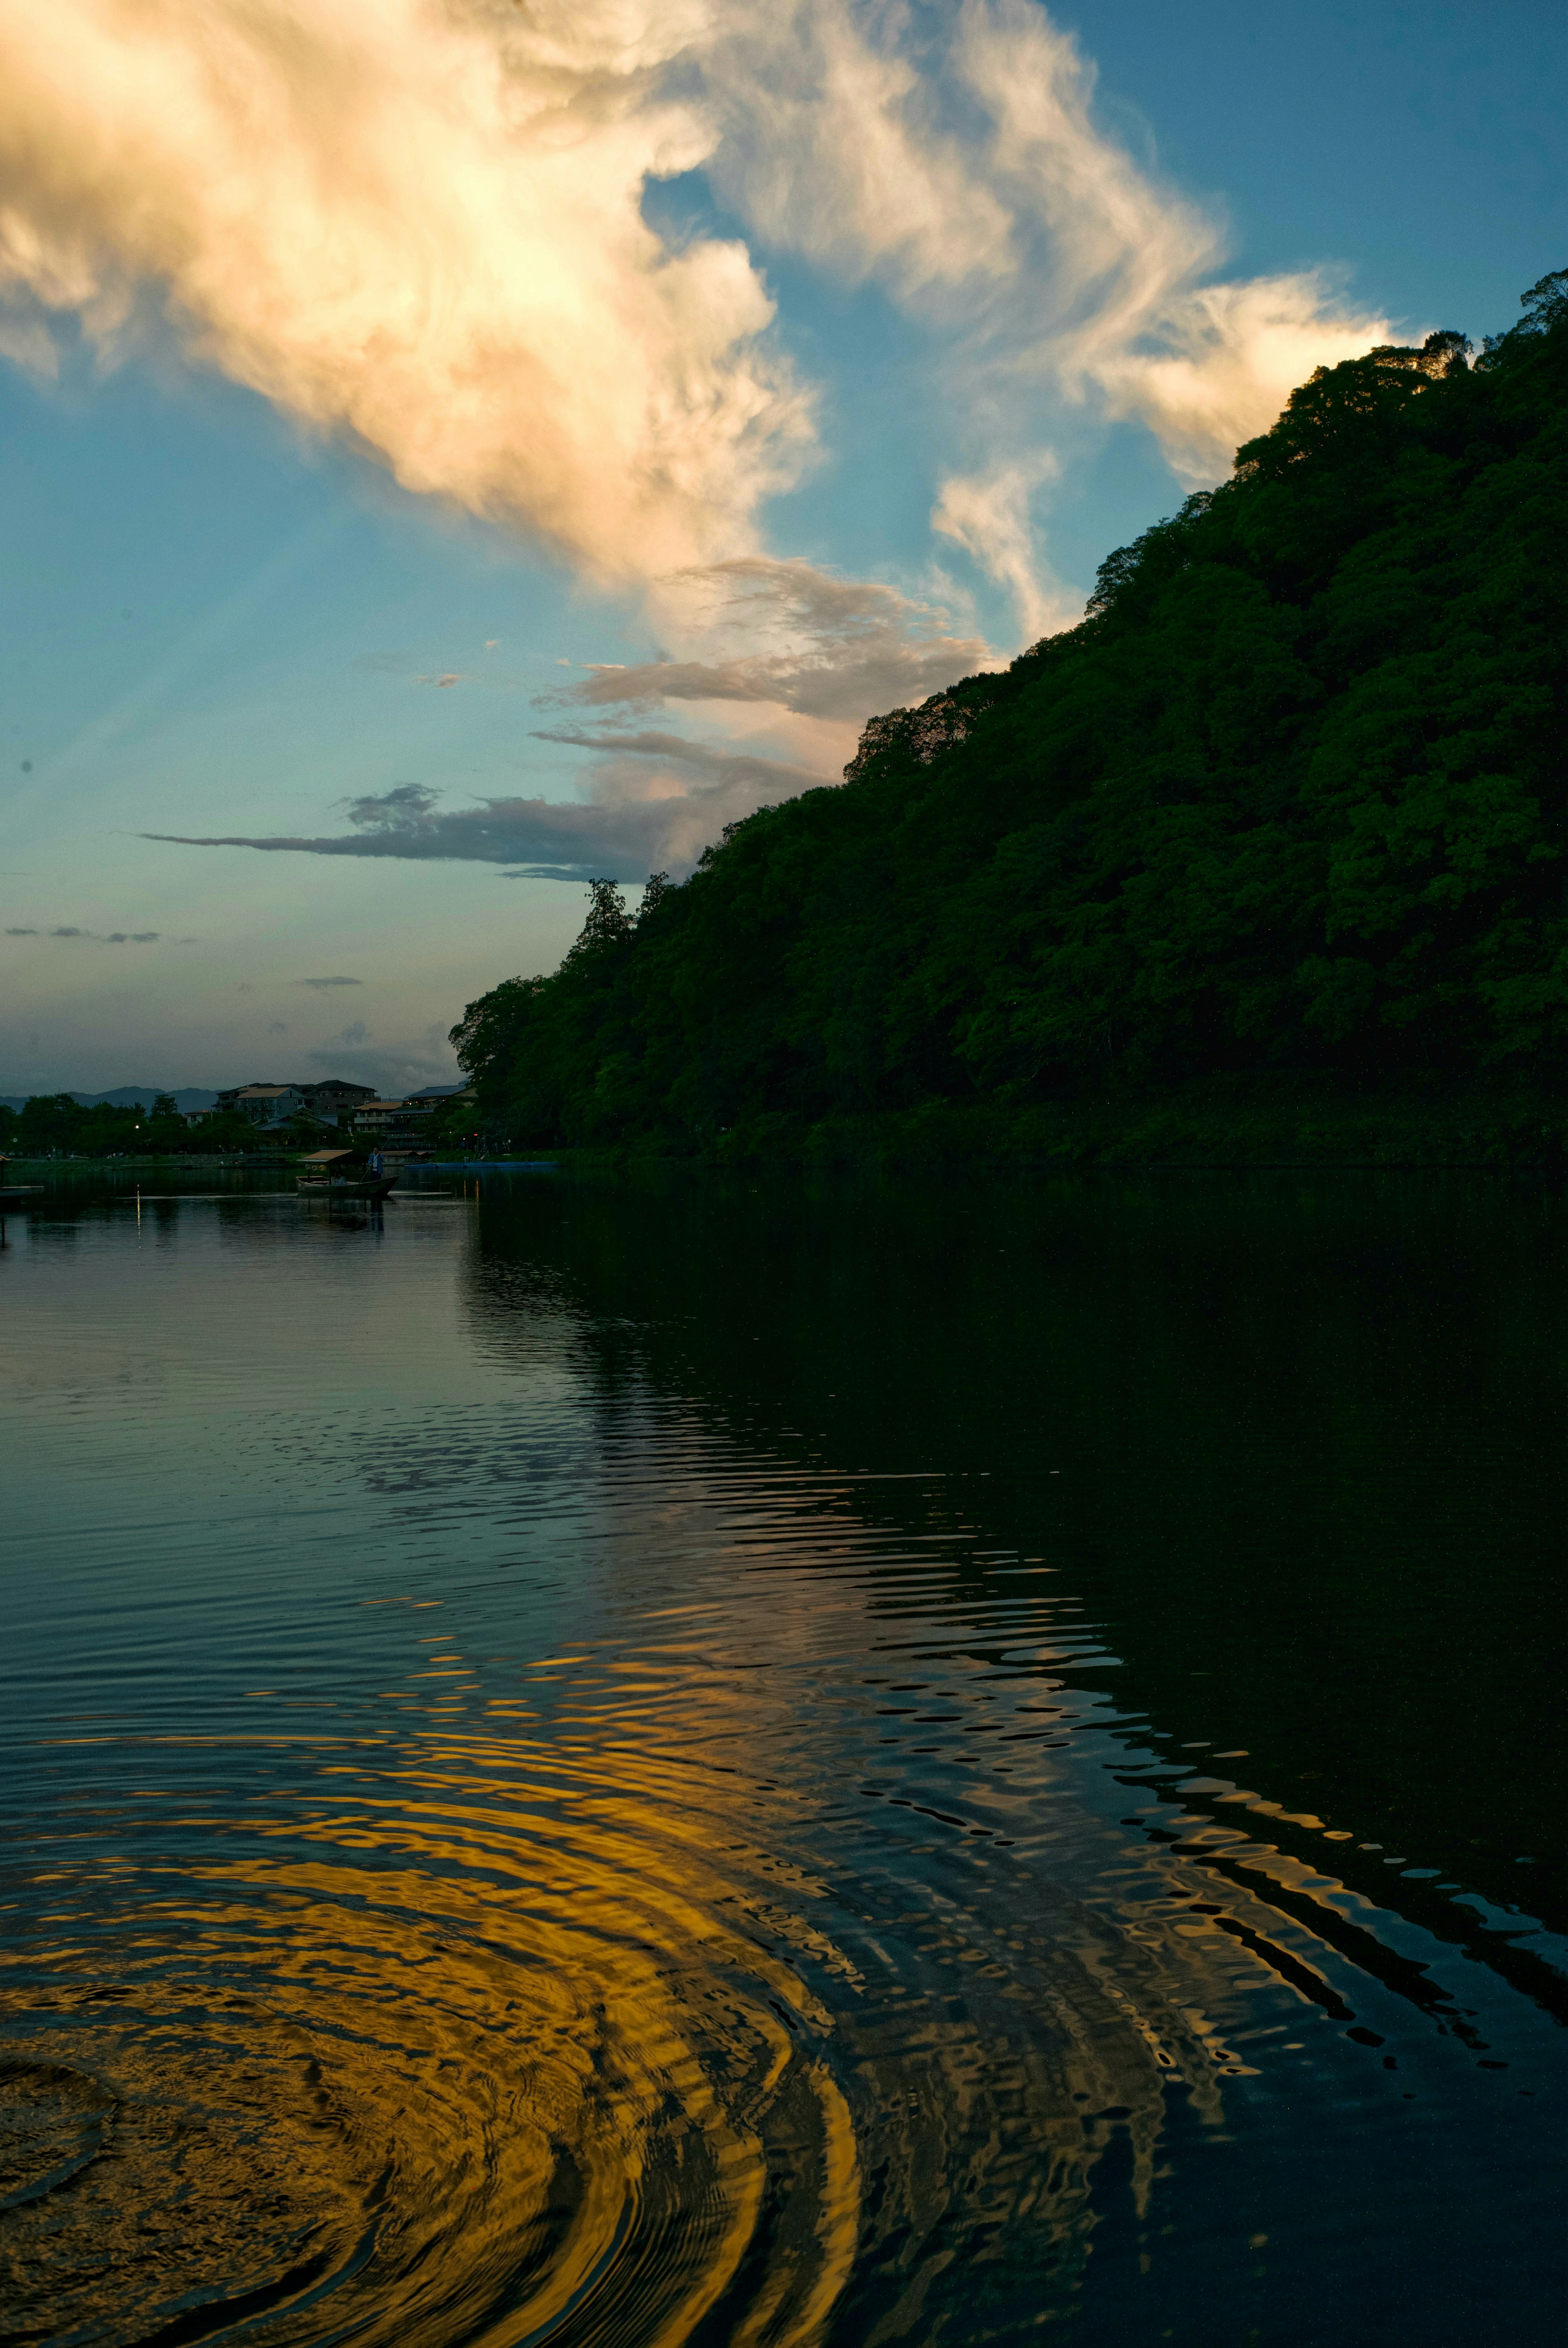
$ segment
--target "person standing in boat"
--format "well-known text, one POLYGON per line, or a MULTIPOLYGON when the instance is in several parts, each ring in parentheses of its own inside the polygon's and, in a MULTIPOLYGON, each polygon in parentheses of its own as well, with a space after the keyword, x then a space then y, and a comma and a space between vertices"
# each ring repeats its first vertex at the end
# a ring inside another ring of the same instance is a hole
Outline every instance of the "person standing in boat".
POLYGON ((378 1179, 383 1175, 384 1169, 384 1156, 378 1145, 372 1148, 367 1159, 367 1170, 372 1177, 378 1179))

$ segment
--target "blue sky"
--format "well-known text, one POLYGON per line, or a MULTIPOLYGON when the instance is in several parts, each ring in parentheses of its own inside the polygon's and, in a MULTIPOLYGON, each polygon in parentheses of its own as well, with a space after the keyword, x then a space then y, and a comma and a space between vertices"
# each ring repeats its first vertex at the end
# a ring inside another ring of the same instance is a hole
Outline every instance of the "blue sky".
POLYGON ((487 984, 556 963, 581 920, 583 871, 682 870, 723 819, 838 772, 866 715, 923 695, 1076 615, 1099 561, 1224 465, 1315 362, 1439 325, 1499 332, 1531 282, 1568 261, 1568 16, 1548 6, 1163 6, 748 7, 617 0, 516 17, 446 0, 19 1, 0 37, 0 142, 10 204, 0 273, 0 498, 4 498, 0 1091, 343 1073, 391 1086, 446 1076, 446 1028, 487 984), (270 21, 321 37, 250 50, 270 21))

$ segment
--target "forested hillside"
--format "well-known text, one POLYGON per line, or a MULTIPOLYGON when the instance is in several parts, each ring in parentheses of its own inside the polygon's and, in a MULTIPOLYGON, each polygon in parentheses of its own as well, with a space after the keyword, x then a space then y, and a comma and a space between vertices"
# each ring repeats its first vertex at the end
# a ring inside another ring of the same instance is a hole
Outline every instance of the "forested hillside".
POLYGON ((1560 1076, 1568 1014, 1568 270, 1531 289, 1521 324, 1478 355, 1453 332, 1319 372, 1235 461, 1234 477, 1105 561, 1085 621, 994 673, 870 724, 842 788, 822 788, 732 827, 681 887, 656 880, 636 922, 610 882, 596 884, 586 930, 555 975, 508 981, 471 1006, 453 1035, 494 1138, 528 1146, 661 1139, 671 1146, 796 1146, 815 1128, 868 1116, 979 1130, 1202 1097, 1542 1097, 1560 1076))

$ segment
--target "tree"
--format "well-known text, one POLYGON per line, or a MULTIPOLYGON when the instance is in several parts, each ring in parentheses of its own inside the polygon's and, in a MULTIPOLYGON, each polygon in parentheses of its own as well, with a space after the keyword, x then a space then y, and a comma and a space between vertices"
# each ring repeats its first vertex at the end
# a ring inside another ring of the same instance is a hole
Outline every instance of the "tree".
POLYGON ((633 924, 627 912, 625 900, 616 881, 610 878, 590 879, 588 887, 589 909, 579 935, 569 953, 568 960, 599 953, 625 942, 632 933, 633 924))
POLYGON ((792 1124, 948 1102, 1022 1107, 1220 1080, 1292 1078, 1350 1089, 1375 1082, 1553 1081, 1568 1031, 1568 270, 1531 288, 1520 324, 1476 357, 1455 329, 1316 372, 1270 429, 1239 450, 1234 477, 1107 558, 1083 623, 909 710, 871 719, 841 789, 817 789, 726 827, 682 886, 652 874, 634 924, 613 881, 593 880, 584 930, 553 976, 510 981, 470 1006, 454 1037, 487 1126, 534 1143, 659 1138, 688 1146, 764 1117, 792 1124))

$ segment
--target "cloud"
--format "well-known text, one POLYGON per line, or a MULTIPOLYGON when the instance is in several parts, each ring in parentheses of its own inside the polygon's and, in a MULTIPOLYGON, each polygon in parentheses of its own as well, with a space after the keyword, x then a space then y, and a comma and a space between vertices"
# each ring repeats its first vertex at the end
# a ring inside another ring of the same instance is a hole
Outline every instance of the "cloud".
MULTIPOLYGON (((707 169, 736 210, 770 242, 852 279, 876 279, 944 333, 943 376, 956 438, 981 459, 962 470, 1002 480, 1010 463, 1040 458, 1041 390, 1061 406, 1144 421, 1184 480, 1214 479, 1226 472, 1235 444, 1271 423, 1288 390, 1312 370, 1388 339, 1388 320, 1348 311, 1330 277, 1313 270, 1261 280, 1215 283, 1226 255, 1218 220, 1141 166, 1094 118, 1095 68, 1035 0, 965 0, 942 17, 809 3, 731 15, 707 69, 725 129, 707 169)), ((1011 563, 1024 601, 1033 586, 1008 551, 1013 512, 999 510, 989 569, 1011 563)))
POLYGON ((356 1021, 348 1025, 335 1036, 327 1039, 329 1046, 336 1048, 356 1048, 364 1045, 371 1040, 371 1032, 363 1021, 356 1021))
MULTIPOLYGON (((644 763, 649 754, 618 742, 616 756, 600 761, 593 783, 599 796, 584 803, 518 798, 487 798, 473 807, 446 810, 434 792, 418 790, 418 806, 410 804, 411 787, 354 803, 349 812, 356 829, 338 836, 145 836, 179 844, 351 857, 482 862, 512 868, 514 877, 580 880, 608 872, 632 879, 651 870, 687 869, 726 823, 753 811, 762 801, 756 768, 767 761, 719 759, 712 782, 692 789, 677 776, 661 794, 662 774, 644 763)), ((804 787, 799 770, 775 768, 782 785, 770 796, 786 798, 804 787)), ((690 769, 690 755, 678 762, 690 769)))
POLYGON ((69 312, 108 359, 149 332, 174 335, 189 356, 256 390, 312 430, 339 434, 382 460, 403 486, 526 530, 594 577, 637 579, 743 546, 759 500, 794 478, 810 440, 809 402, 762 340, 774 307, 743 243, 711 236, 668 248, 641 217, 646 181, 702 164, 715 129, 689 71, 708 13, 692 0, 552 0, 526 11, 477 0, 10 0, 0 22, 0 278, 14 290, 13 335, 69 312))
POLYGON ((157 336, 383 462, 401 484, 528 532, 594 580, 655 581, 684 567, 757 554, 761 501, 796 477, 813 445, 812 403, 769 340, 773 306, 757 257, 735 236, 661 237, 642 216, 649 184, 701 168, 762 255, 794 255, 845 282, 873 281, 933 332, 928 398, 945 408, 951 448, 938 523, 1040 618, 1036 574, 1017 551, 1023 508, 998 488, 1081 417, 1133 417, 1149 426, 1184 480, 1214 478, 1310 366, 1388 338, 1388 321, 1352 314, 1317 272, 1227 283, 1217 221, 1133 159, 1095 119, 1093 66, 1035 0, 965 0, 943 11, 835 0, 539 0, 526 9, 486 0, 11 0, 0 18, 0 286, 9 291, 3 347, 41 374, 58 365, 51 328, 72 317, 103 362, 157 336), (956 499, 955 479, 989 485, 989 507, 956 499))
POLYGON ((1317 367, 1357 356, 1393 334, 1389 320, 1338 316, 1336 283, 1328 272, 1315 271, 1196 289, 1165 317, 1158 347, 1102 355, 1097 372, 1112 413, 1139 417, 1154 432, 1173 469, 1189 489, 1209 485, 1227 472, 1236 446, 1273 422, 1291 392, 1317 367))
POLYGON ((117 932, 102 933, 77 925, 58 925, 46 932, 34 928, 14 927, 6 929, 5 935, 15 937, 31 937, 46 936, 56 939, 122 945, 127 943, 148 944, 159 942, 160 933, 153 931, 136 932, 117 932))
POLYGON ((804 716, 859 721, 872 711, 921 698, 996 657, 982 637, 956 633, 946 609, 879 582, 846 580, 804 561, 751 556, 688 570, 659 584, 665 616, 687 636, 708 640, 717 657, 595 667, 584 679, 546 698, 593 706, 711 701, 770 704, 804 716), (725 638, 741 639, 731 651, 725 638))
POLYGON ((653 870, 687 870, 726 824, 812 788, 836 783, 866 713, 917 701, 996 657, 982 638, 956 633, 945 608, 875 582, 846 580, 804 561, 747 557, 687 570, 659 585, 664 614, 676 633, 707 641, 717 656, 597 668, 538 701, 562 722, 537 729, 536 738, 593 754, 576 801, 522 797, 487 798, 467 808, 446 808, 428 787, 406 783, 347 802, 348 831, 335 835, 145 835, 182 844, 323 855, 477 861, 503 865, 521 876, 578 880, 610 871, 629 879, 653 870), (775 734, 781 714, 804 740, 810 756, 777 756, 768 740, 706 742, 629 722, 662 703, 750 705, 775 734))
POLYGON ((280 1021, 274 1021, 268 1024, 267 1034, 280 1035, 284 1035, 288 1032, 286 1023, 280 1021))
POLYGON ((327 989, 361 985, 364 982, 354 977, 340 974, 332 976, 307 977, 295 982, 299 985, 314 989, 327 989))
POLYGON ((1026 641, 1035 641, 1079 615, 1071 598, 1058 586, 1042 582, 1030 524, 1029 501, 1033 489, 1058 469, 1043 454, 1031 464, 1004 465, 988 478, 951 476, 943 484, 931 516, 933 529, 960 545, 988 575, 1011 591, 1026 641))
POLYGON ((535 738, 606 753, 619 760, 651 759, 676 766, 722 783, 753 781, 762 788, 772 788, 777 797, 788 796, 829 779, 811 769, 736 750, 696 743, 686 737, 660 732, 623 733, 608 728, 596 731, 582 728, 538 731, 535 738))
POLYGON ((437 1022, 416 1039, 380 1045, 357 1037, 352 1028, 306 1056, 325 1074, 374 1086, 382 1097, 400 1097, 425 1086, 454 1080, 459 1075, 443 1026, 437 1022))

